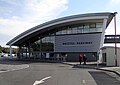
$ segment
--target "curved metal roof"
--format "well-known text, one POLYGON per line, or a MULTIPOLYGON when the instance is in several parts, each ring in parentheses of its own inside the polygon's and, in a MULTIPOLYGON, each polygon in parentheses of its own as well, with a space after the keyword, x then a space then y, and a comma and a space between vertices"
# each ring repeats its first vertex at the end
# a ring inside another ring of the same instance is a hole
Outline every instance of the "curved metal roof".
POLYGON ((12 45, 17 46, 21 45, 25 42, 34 40, 38 39, 38 36, 41 36, 46 33, 50 32, 50 30, 52 30, 56 28, 56 27, 63 26, 68 24, 72 24, 77 22, 78 21, 86 20, 101 19, 105 19, 106 17, 107 21, 107 26, 108 26, 112 19, 115 15, 115 13, 103 12, 105 13, 94 13, 82 14, 69 16, 57 19, 50 21, 47 22, 34 27, 20 34, 8 42, 7 45, 11 45, 12 47, 12 45))

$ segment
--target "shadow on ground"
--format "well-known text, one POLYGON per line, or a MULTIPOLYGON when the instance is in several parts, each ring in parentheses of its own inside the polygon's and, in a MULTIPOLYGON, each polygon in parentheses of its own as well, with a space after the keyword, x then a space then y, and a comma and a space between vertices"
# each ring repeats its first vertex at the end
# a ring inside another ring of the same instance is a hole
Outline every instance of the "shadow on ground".
POLYGON ((93 64, 85 64, 87 65, 81 64, 83 65, 77 64, 73 65, 73 68, 82 68, 91 69, 95 69, 103 67, 107 67, 106 66, 105 64, 99 64, 98 67, 96 63, 91 63, 93 64))
POLYGON ((104 72, 101 72, 97 71, 99 72, 93 71, 89 71, 90 75, 93 77, 97 84, 98 85, 120 85, 120 81, 116 79, 104 72))

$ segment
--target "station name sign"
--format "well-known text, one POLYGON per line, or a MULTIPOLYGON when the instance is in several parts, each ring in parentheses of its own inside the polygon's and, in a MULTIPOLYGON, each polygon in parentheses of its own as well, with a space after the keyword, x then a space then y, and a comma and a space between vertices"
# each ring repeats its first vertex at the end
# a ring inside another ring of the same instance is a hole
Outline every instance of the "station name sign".
POLYGON ((61 44, 64 46, 68 46, 71 45, 69 46, 74 45, 89 45, 93 43, 91 42, 65 42, 61 44))
POLYGON ((55 52, 97 52, 98 51, 100 47, 101 37, 101 33, 97 33, 95 34, 84 34, 80 35, 82 34, 76 35, 71 35, 59 36, 55 36, 55 47, 54 45, 55 49, 55 52))

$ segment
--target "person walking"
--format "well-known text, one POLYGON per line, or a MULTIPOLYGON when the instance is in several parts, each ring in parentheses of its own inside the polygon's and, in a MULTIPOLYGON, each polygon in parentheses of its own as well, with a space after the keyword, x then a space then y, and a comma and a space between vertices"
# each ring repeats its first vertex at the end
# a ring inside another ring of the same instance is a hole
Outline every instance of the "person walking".
POLYGON ((81 66, 81 63, 83 59, 83 58, 82 54, 79 55, 79 60, 81 66))
POLYGON ((86 65, 87 58, 85 54, 84 53, 83 58, 84 65, 86 65))

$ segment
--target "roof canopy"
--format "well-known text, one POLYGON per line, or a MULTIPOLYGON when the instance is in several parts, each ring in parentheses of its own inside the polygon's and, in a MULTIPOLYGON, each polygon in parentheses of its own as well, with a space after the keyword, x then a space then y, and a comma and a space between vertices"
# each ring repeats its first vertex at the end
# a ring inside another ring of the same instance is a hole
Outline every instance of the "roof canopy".
POLYGON ((37 40, 39 39, 37 38, 42 38, 39 36, 42 36, 46 34, 47 36, 49 32, 50 33, 53 29, 58 28, 58 27, 67 25, 80 22, 80 21, 93 20, 102 19, 100 20, 105 19, 107 19, 107 26, 108 26, 112 19, 115 15, 115 13, 103 12, 105 13, 92 13, 84 14, 74 15, 70 16, 57 19, 50 21, 47 22, 34 27, 20 34, 8 42, 7 45, 14 46, 19 46, 23 45, 28 42, 28 41, 33 42, 37 40))

